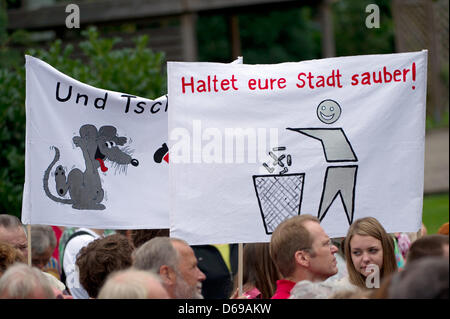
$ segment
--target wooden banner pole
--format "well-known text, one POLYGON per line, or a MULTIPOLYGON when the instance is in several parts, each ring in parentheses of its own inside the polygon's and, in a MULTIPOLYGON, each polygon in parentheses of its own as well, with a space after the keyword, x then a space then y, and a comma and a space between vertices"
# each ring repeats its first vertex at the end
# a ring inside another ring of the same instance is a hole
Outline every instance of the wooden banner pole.
POLYGON ((238 279, 239 295, 242 296, 243 292, 243 245, 244 244, 240 243, 238 245, 238 279))

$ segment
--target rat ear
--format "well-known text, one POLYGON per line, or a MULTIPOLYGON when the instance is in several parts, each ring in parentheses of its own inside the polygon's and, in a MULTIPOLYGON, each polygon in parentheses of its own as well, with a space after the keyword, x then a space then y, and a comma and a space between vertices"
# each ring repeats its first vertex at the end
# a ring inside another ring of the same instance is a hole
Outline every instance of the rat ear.
POLYGON ((110 138, 111 138, 115 137, 117 133, 117 129, 115 127, 111 126, 102 126, 99 130, 99 136, 104 136, 110 138))
POLYGON ((84 124, 86 125, 81 126, 79 131, 80 135, 80 137, 96 138, 97 136, 97 129, 94 125, 88 124, 84 124))
POLYGON ((117 145, 121 145, 121 146, 125 144, 127 142, 127 138, 125 137, 117 137, 115 138, 115 142, 117 145))

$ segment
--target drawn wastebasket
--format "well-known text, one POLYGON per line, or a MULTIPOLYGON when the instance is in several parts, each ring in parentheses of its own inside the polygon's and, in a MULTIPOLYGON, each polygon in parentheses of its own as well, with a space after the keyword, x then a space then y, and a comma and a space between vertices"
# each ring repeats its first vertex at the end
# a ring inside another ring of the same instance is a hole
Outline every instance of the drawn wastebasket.
POLYGON ((294 174, 274 175, 254 175, 253 180, 261 214, 264 224, 265 230, 268 235, 272 233, 279 224, 286 219, 300 214, 301 205, 305 173, 292 173, 294 174))

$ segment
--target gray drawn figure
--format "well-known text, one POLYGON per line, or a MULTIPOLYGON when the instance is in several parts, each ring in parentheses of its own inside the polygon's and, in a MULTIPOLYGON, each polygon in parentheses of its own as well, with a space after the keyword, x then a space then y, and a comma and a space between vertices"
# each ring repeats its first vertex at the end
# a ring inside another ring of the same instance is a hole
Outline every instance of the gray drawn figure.
MULTIPOLYGON (((318 218, 322 221, 335 199, 340 195, 349 224, 353 223, 355 190, 358 165, 342 165, 340 166, 328 166, 326 170, 320 204, 318 214, 318 218)), ((342 128, 286 128, 289 130, 295 131, 302 134, 320 141, 323 148, 327 163, 334 163, 357 162, 358 160, 349 141, 346 136, 342 128)), ((329 99, 321 102, 317 108, 317 115, 320 121, 326 124, 332 124, 338 120, 342 112, 341 108, 337 102, 329 99)))
POLYGON ((59 196, 64 196, 69 192, 70 198, 62 198, 55 196, 50 192, 48 184, 50 173, 53 167, 60 158, 60 152, 57 147, 53 147, 55 150, 55 157, 45 172, 43 180, 44 190, 47 196, 54 201, 65 204, 71 204, 73 209, 84 210, 104 210, 105 206, 101 203, 104 198, 104 192, 98 170, 99 168, 105 173, 108 169, 103 161, 108 160, 114 163, 123 170, 130 164, 136 167, 139 163, 138 160, 132 158, 127 147, 121 149, 117 146, 123 146, 126 142, 128 138, 118 136, 116 127, 110 126, 102 126, 98 131, 94 125, 87 124, 82 126, 79 131, 79 136, 73 137, 73 143, 81 149, 85 163, 85 170, 83 171, 77 168, 72 169, 67 176, 62 165, 57 166, 54 173, 56 185, 56 190, 59 196))

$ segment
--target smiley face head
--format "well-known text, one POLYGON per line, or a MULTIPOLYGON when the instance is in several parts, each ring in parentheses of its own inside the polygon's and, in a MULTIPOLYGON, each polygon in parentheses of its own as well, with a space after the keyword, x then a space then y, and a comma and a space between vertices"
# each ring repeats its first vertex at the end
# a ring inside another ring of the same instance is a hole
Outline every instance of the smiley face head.
POLYGON ((325 100, 321 102, 317 108, 317 115, 320 121, 321 121, 326 124, 331 124, 337 121, 339 118, 341 114, 341 108, 338 103, 332 100, 325 100))

